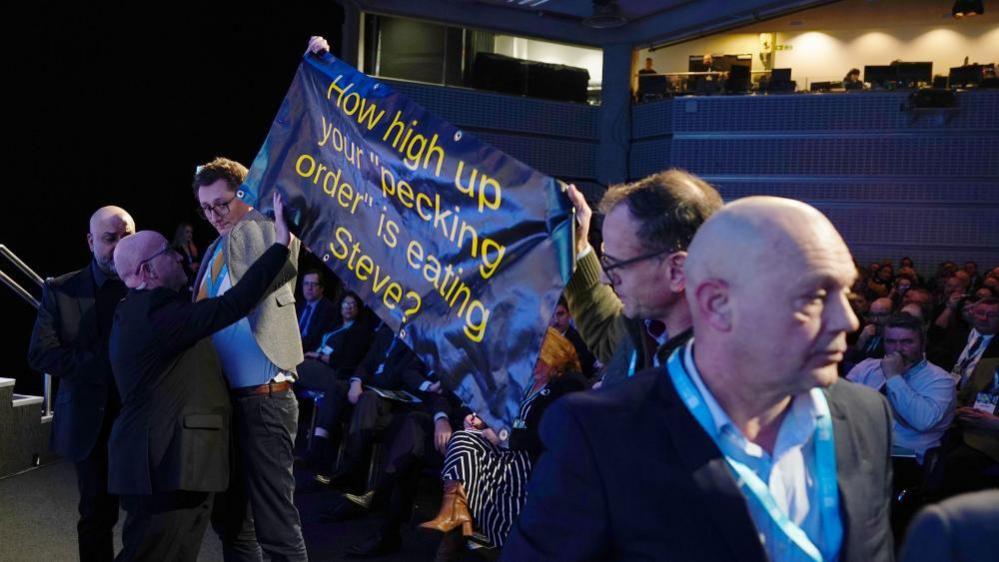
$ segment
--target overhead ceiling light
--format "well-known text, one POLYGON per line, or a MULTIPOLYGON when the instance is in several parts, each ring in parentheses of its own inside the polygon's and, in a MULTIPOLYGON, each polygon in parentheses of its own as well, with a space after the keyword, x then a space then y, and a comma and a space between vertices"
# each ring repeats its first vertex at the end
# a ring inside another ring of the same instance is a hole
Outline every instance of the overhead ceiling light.
POLYGON ((583 25, 590 28, 599 29, 604 29, 620 27, 627 23, 627 19, 620 13, 620 9, 617 0, 593 0, 593 15, 583 20, 583 25))
POLYGON ((984 6, 982 0, 957 0, 954 4, 952 10, 953 17, 958 18, 969 16, 980 15, 984 14, 984 6))

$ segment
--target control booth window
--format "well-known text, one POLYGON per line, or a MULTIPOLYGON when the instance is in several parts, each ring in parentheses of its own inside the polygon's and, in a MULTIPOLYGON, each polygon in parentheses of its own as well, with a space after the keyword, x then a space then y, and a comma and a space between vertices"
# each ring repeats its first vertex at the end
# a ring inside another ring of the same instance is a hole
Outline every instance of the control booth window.
POLYGON ((459 86, 525 96, 582 103, 598 103, 602 70, 602 54, 600 50, 521 37, 406 18, 365 14, 363 57, 362 70, 367 74, 380 77, 453 86, 459 86))

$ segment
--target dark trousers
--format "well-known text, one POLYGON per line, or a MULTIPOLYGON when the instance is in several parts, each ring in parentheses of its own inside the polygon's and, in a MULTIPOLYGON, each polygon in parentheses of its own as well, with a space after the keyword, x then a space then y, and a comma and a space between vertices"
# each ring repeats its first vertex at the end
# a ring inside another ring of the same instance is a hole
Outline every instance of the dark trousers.
POLYGON ((234 444, 229 483, 229 488, 224 492, 216 493, 213 501, 212 526, 223 545, 223 562, 262 562, 262 551, 257 541, 253 519, 246 490, 246 479, 239 453, 238 445, 234 444))
POLYGON ((357 469, 366 456, 365 454, 374 441, 379 437, 389 428, 396 416, 407 413, 412 410, 410 405, 404 403, 382 398, 372 391, 363 391, 354 407, 346 438, 346 449, 344 462, 345 470, 352 470, 357 469))
POLYGON ((376 487, 375 503, 387 502, 387 508, 381 527, 382 535, 398 534, 402 526, 409 519, 416 494, 421 472, 425 467, 433 464, 440 465, 443 459, 434 446, 434 421, 431 415, 422 411, 416 411, 400 416, 387 449, 385 465, 376 487))
POLYGON ((293 448, 297 429, 298 407, 296 398, 290 390, 273 394, 236 397, 233 401, 237 443, 245 477, 244 481, 258 543, 265 554, 273 561, 306 561, 307 557, 298 510, 294 504, 293 448))
POLYGON ((119 510, 119 501, 117 496, 108 493, 108 439, 114 416, 108 415, 97 442, 87 457, 75 463, 78 488, 80 495, 78 507, 80 518, 77 525, 80 562, 107 562, 114 559, 113 529, 118 520, 119 510))
POLYGON ((173 491, 146 495, 125 495, 120 499, 127 514, 122 533, 123 549, 115 560, 119 562, 147 561, 154 562, 196 562, 205 531, 211 518, 213 494, 208 492, 173 491))

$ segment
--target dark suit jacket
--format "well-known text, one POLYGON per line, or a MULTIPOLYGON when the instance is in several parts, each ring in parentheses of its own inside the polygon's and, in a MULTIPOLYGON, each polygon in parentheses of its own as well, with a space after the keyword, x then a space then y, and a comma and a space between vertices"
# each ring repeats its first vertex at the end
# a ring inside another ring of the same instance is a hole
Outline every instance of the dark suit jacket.
POLYGON ((999 553, 999 490, 987 490, 953 497, 939 504, 931 505, 921 511, 909 528, 906 541, 902 549, 900 560, 904 562, 955 562, 995 560, 999 553))
POLYGON ((109 346, 114 375, 122 396, 122 410, 115 422, 109 442, 109 491, 116 494, 145 495, 176 490, 199 491, 222 491, 228 487, 231 403, 217 356, 208 336, 245 316, 266 292, 288 257, 288 248, 276 245, 268 249, 233 288, 219 297, 192 303, 182 294, 163 288, 130 292, 117 308, 109 346))
MULTIPOLYGON (((638 373, 629 383, 597 392, 576 393, 555 403, 546 414, 540 430, 546 449, 534 469, 525 506, 504 549, 502 560, 521 562, 539 560, 645 560, 762 562, 767 559, 745 501, 722 455, 679 398, 663 368, 638 373)), ((826 391, 833 420, 844 538, 839 560, 845 562, 892 560, 892 538, 888 520, 891 485, 890 451, 891 419, 887 403, 877 392, 841 380, 826 391)))
POLYGON ((375 333, 374 341, 355 373, 364 386, 370 386, 390 390, 406 390, 412 392, 417 392, 422 383, 428 380, 428 370, 422 361, 409 348, 404 342, 396 339, 393 331, 386 325, 382 324, 375 333), (378 367, 384 362, 384 368, 378 373, 378 367))
POLYGON ((111 368, 107 355, 107 342, 100 339, 95 302, 97 289, 92 269, 93 265, 47 281, 43 287, 42 298, 29 345, 28 360, 32 368, 59 378, 60 382, 56 399, 51 442, 52 450, 70 460, 79 461, 87 457, 97 441, 114 384, 111 368))
MULTIPOLYGON (((302 338, 302 347, 304 351, 315 351, 324 334, 332 330, 334 326, 340 323, 340 316, 337 306, 324 297, 318 300, 309 321, 306 333, 302 338)), ((308 304, 304 301, 296 302, 296 317, 301 320, 304 308, 308 304)))
POLYGON ((596 373, 595 366, 596 358, 589 349, 576 329, 569 325, 564 335, 574 346, 582 368, 582 374, 585 378, 589 379, 593 378, 596 373))
POLYGON ((515 428, 511 430, 509 440, 509 450, 526 450, 532 461, 535 463, 544 449, 540 436, 539 428, 545 412, 556 400, 569 393, 583 390, 587 386, 581 375, 576 373, 568 373, 560 377, 550 381, 541 395, 536 398, 525 419, 523 428, 515 428))

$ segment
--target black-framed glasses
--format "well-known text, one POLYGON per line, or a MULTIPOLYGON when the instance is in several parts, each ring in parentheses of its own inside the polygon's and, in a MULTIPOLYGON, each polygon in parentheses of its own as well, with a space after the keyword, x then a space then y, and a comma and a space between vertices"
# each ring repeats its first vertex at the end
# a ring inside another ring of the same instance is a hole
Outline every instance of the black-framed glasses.
POLYGON ((135 271, 135 275, 139 274, 143 265, 164 254, 173 251, 173 248, 168 244, 166 244, 163 249, 148 257, 138 263, 135 271))
POLYGON ((635 257, 623 260, 615 260, 605 254, 601 256, 599 261, 604 272, 611 281, 615 281, 611 276, 612 271, 628 267, 637 263, 661 256, 665 254, 672 253, 677 251, 670 247, 669 247, 635 257))
POLYGON ((205 205, 197 207, 197 212, 202 219, 209 220, 209 214, 216 216, 214 217, 222 218, 228 215, 230 210, 230 205, 236 198, 235 194, 229 200, 209 205, 205 205))

